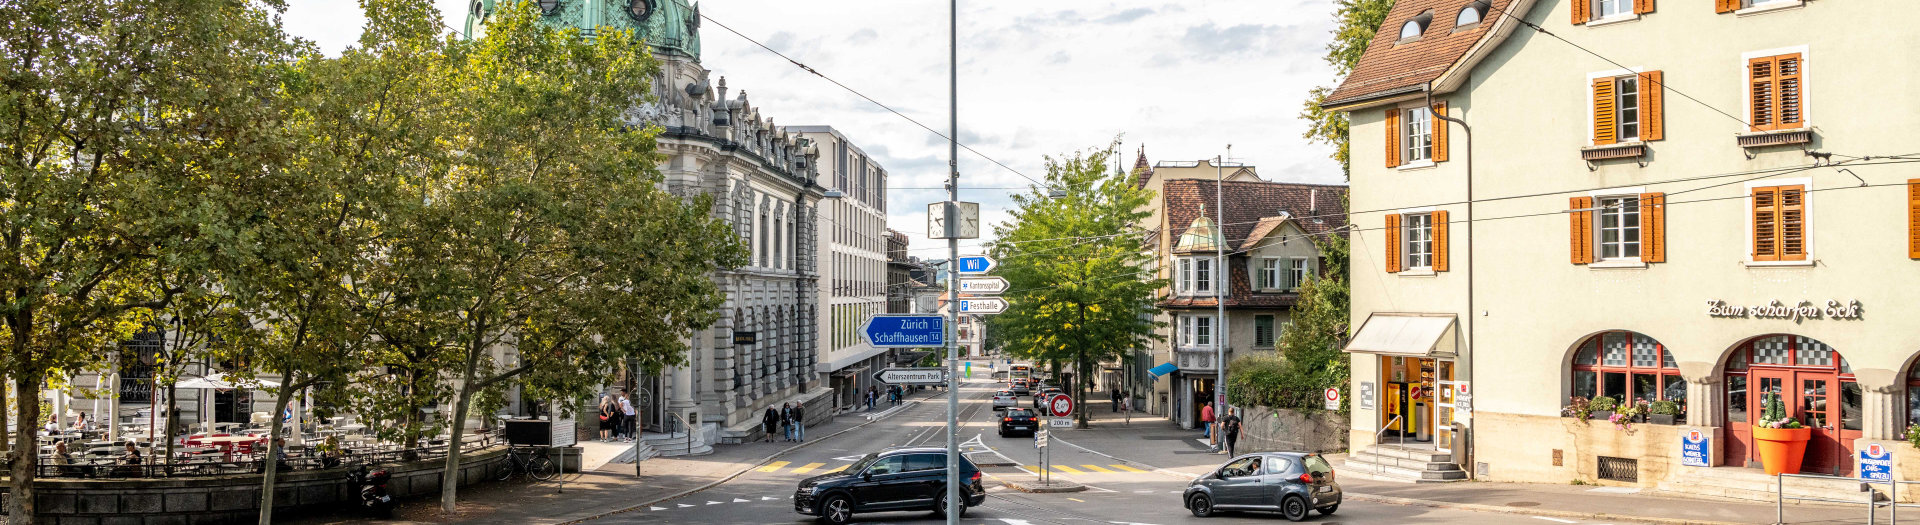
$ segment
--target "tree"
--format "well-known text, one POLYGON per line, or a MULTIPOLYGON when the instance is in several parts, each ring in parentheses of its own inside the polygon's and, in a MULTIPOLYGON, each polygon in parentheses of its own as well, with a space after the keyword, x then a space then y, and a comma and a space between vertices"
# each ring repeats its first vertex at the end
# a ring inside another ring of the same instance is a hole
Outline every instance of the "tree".
POLYGON ((0 334, 8 348, 0 360, 0 372, 14 381, 18 398, 10 468, 9 522, 20 524, 36 522, 34 485, 41 388, 46 379, 101 366, 107 349, 141 328, 181 290, 158 279, 161 266, 194 266, 230 255, 229 249, 240 243, 234 223, 245 213, 233 198, 251 190, 279 149, 274 85, 295 49, 266 8, 256 3, 177 0, 0 2, 0 126, 0 302, 0 334))
POLYGON ((1164 280, 1140 278, 1149 259, 1142 250, 1133 226, 1147 216, 1153 192, 1134 186, 1134 178, 1123 172, 1106 172, 1112 147, 1061 158, 1047 157, 1047 186, 1067 192, 1065 196, 1050 198, 1043 188, 1013 197, 1016 206, 1010 222, 996 226, 992 252, 1002 265, 997 274, 1008 279, 1010 309, 989 319, 992 334, 997 332, 1011 354, 1025 359, 1054 362, 1056 375, 1061 361, 1074 366, 1073 386, 1080 427, 1088 426, 1085 393, 1095 362, 1119 358, 1154 339, 1153 301, 1164 280))
MULTIPOLYGON (((1334 39, 1327 46, 1326 61, 1335 67, 1337 77, 1345 77, 1357 64, 1393 5, 1395 0, 1340 0, 1334 14, 1339 26, 1333 31, 1334 39)), ((1341 166, 1344 174, 1350 174, 1349 138, 1349 119, 1344 112, 1326 110, 1324 106, 1333 89, 1322 85, 1311 90, 1299 117, 1311 123, 1310 129, 1302 136, 1312 142, 1334 145, 1336 149, 1332 156, 1341 166)))
POLYGON ((1341 349, 1349 333, 1351 301, 1347 273, 1350 251, 1348 239, 1335 233, 1313 239, 1322 254, 1323 267, 1321 276, 1302 285, 1287 328, 1278 338, 1275 355, 1253 355, 1235 359, 1230 367, 1228 394, 1234 404, 1266 406, 1310 412, 1325 409, 1321 396, 1326 388, 1347 386, 1351 362, 1341 349))

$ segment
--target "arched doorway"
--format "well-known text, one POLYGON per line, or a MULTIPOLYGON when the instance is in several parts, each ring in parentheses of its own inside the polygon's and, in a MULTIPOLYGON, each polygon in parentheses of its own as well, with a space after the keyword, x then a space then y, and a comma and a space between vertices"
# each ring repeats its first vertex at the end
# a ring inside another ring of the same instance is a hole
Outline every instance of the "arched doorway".
POLYGON ((1766 392, 1778 392, 1790 416, 1813 430, 1802 465, 1802 472, 1841 475, 1850 473, 1851 442, 1861 436, 1863 393, 1845 359, 1828 345, 1807 337, 1782 334, 1774 334, 1751 339, 1736 346, 1726 362, 1725 400, 1728 441, 1724 449, 1724 462, 1730 466, 1760 466, 1753 442, 1751 424, 1760 418, 1766 392))

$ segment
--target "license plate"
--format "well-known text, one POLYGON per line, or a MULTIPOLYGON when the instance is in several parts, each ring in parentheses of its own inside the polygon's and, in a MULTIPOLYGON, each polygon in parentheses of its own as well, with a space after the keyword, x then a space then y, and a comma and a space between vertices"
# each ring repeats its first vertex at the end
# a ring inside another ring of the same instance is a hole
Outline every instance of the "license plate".
POLYGON ((1333 488, 1330 486, 1321 486, 1318 491, 1322 493, 1328 493, 1333 492, 1333 488))

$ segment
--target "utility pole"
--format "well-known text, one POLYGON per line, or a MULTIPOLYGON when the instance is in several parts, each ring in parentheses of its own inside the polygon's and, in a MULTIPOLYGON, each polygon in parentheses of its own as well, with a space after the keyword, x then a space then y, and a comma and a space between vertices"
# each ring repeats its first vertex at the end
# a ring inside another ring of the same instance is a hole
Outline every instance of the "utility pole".
MULTIPOLYGON (((1223 189, 1223 164, 1227 156, 1216 157, 1216 191, 1215 214, 1216 262, 1213 275, 1215 283, 1214 290, 1217 308, 1217 323, 1218 333, 1213 335, 1216 349, 1216 381, 1214 391, 1214 422, 1222 420, 1226 414, 1225 398, 1226 372, 1227 319, 1224 303, 1229 294, 1226 264, 1226 248, 1223 189)), ((1214 427, 1209 431, 1216 450, 1222 449, 1224 440, 1217 425, 1205 423, 1214 427)))
POLYGON ((960 488, 957 414, 958 410, 958 350, 957 331, 960 308, 957 296, 957 280, 959 276, 957 229, 959 224, 957 150, 958 125, 957 120, 957 0, 949 0, 950 12, 950 83, 949 178, 947 185, 949 199, 944 208, 945 219, 944 224, 948 230, 949 272, 947 281, 948 315, 945 338, 948 356, 947 369, 947 470, 945 496, 947 504, 944 512, 947 525, 957 525, 962 502, 960 488))

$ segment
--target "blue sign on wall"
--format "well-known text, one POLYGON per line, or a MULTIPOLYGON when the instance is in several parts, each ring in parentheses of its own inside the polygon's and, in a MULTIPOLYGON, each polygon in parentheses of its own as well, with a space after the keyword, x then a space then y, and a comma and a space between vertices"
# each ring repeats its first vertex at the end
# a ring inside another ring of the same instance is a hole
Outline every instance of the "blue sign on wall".
POLYGON ((1890 450, 1878 443, 1870 443, 1868 446, 1858 451, 1859 478, 1863 480, 1880 481, 1892 481, 1893 460, 1890 450))
POLYGON ((963 274, 978 274, 987 273, 997 266, 997 261, 987 256, 966 256, 958 258, 957 267, 957 272, 963 274))
POLYGON ((1703 432, 1698 429, 1690 429, 1682 435, 1682 465, 1689 466, 1710 467, 1711 435, 1703 432))
POLYGON ((944 318, 937 315, 900 315, 874 315, 861 327, 861 334, 872 346, 883 348, 908 348, 945 346, 944 318))

